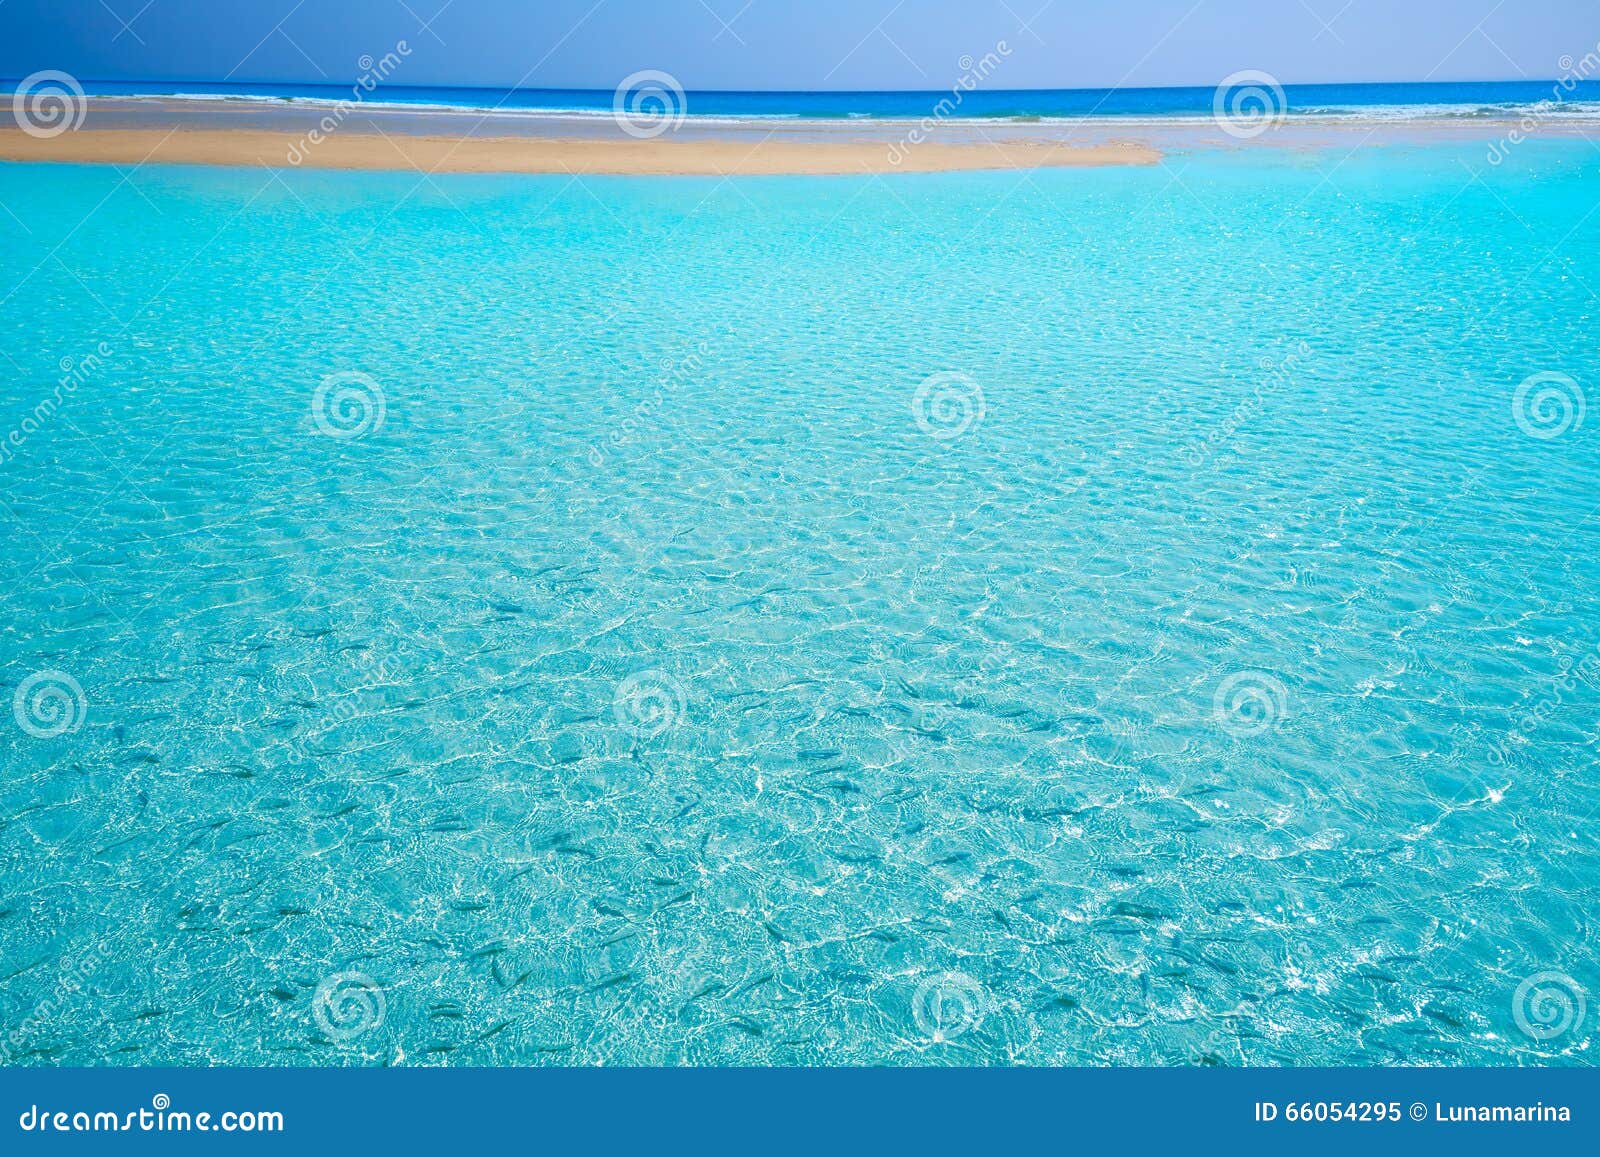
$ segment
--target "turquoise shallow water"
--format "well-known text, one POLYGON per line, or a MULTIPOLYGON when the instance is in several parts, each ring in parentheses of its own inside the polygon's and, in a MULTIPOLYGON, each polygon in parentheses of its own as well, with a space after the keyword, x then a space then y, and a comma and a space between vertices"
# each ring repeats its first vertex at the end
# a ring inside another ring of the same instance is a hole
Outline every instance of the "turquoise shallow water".
POLYGON ((14 1063, 1587 1064, 1595 1019, 1600 593, 1594 389, 1600 381, 1600 150, 1577 142, 1523 145, 1496 168, 1476 145, 1192 154, 1146 169, 854 179, 611 180, 0 166, 0 416, 10 433, 0 470, 0 1005, 14 1063))

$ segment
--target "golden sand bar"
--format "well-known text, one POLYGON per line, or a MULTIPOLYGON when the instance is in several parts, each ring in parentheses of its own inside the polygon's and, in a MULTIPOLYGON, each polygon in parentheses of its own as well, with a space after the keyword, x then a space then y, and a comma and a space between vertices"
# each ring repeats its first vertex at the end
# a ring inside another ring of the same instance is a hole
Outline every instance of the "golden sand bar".
POLYGON ((303 135, 272 131, 103 129, 74 131, 43 140, 16 130, 0 131, 0 160, 120 164, 160 163, 284 167, 314 168, 443 172, 626 175, 783 175, 921 172, 1154 164, 1161 154, 1143 145, 1116 142, 1078 146, 1046 141, 1008 141, 1000 143, 929 143, 897 148, 884 141, 854 140, 831 141, 694 139, 565 139, 530 137, 453 137, 338 132, 309 147, 303 135))

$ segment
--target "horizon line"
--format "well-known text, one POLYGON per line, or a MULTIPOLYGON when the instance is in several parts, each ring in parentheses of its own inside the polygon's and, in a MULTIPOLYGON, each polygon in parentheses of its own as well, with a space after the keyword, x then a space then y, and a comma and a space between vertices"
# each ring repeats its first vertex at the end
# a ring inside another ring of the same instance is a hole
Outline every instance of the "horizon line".
MULTIPOLYGON (((255 85, 342 89, 355 82, 294 80, 178 78, 78 77, 79 84, 205 84, 241 88, 255 85)), ((1285 89, 1317 87, 1378 87, 1399 85, 1440 86, 1471 84, 1560 84, 1562 77, 1540 77, 1396 80, 1318 81, 1277 82, 1285 89)), ((869 88, 777 89, 705 88, 684 86, 685 93, 787 96, 908 94, 935 95, 949 92, 951 88, 869 88)), ((1210 84, 1033 86, 1020 88, 981 88, 987 94, 1058 92, 1114 92, 1212 90, 1222 81, 1210 84)), ((615 87, 555 86, 504 86, 488 84, 436 83, 412 84, 384 81, 382 89, 455 89, 503 92, 615 93, 615 87)), ((0 77, 0 84, 13 84, 27 77, 0 77)), ((1578 78, 1577 84, 1600 84, 1600 79, 1578 78)))

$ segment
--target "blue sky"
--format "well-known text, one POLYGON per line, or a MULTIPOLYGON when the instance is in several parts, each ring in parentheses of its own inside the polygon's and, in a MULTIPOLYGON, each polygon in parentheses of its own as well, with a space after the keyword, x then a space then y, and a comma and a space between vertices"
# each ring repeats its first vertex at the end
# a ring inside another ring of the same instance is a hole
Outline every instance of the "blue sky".
POLYGON ((609 88, 638 68, 668 70, 690 89, 944 89, 960 74, 962 56, 982 57, 1003 39, 1010 47, 1003 88, 1212 84, 1239 68, 1263 68, 1285 83, 1364 80, 1553 78, 1564 55, 1580 59, 1600 42, 1600 4, 1593 0, 949 0, 405 0, 0 0, 0 76, 18 77, 51 67, 88 79, 191 79, 350 83, 363 56, 380 57, 404 39, 412 50, 396 83, 609 88))

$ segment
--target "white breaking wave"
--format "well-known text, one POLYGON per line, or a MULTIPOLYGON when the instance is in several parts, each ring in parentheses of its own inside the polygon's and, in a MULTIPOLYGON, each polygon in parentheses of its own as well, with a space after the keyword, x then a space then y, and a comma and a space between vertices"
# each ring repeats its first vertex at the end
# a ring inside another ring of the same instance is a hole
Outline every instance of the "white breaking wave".
MULTIPOLYGON (((88 96, 89 103, 237 103, 303 108, 331 108, 353 106, 378 111, 464 115, 499 118, 584 122, 613 120, 613 109, 509 105, 491 106, 444 102, 342 98, 291 95, 190 93, 180 91, 161 94, 109 94, 88 96)), ((1600 122, 1600 101, 1548 100, 1518 103, 1476 104, 1404 104, 1361 106, 1311 106, 1286 108, 1282 114, 1289 120, 1303 122, 1515 121, 1528 117, 1577 123, 1600 122)), ((1132 127, 1203 126, 1215 123, 1212 114, 1200 112, 1162 113, 1120 113, 1099 111, 1085 114, 956 114, 948 119, 982 123, 1055 126, 1100 125, 1132 127)), ((860 111, 831 116, 813 116, 798 112, 695 113, 692 93, 684 120, 697 125, 736 124, 773 121, 802 123, 813 126, 873 124, 887 126, 919 124, 922 116, 880 116, 860 111)))

